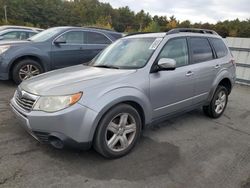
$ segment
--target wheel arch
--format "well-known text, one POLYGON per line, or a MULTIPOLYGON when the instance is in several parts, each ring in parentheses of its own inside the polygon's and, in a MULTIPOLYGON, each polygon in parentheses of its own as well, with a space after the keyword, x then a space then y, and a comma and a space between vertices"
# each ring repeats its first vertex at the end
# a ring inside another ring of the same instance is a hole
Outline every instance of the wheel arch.
POLYGON ((31 59, 39 63, 42 67, 44 71, 46 71, 46 67, 43 62, 41 58, 35 55, 24 55, 20 56, 14 59, 11 64, 9 68, 9 74, 11 79, 12 77, 12 73, 13 69, 17 63, 23 60, 27 59, 31 59))
POLYGON ((229 76, 227 72, 223 72, 225 73, 221 74, 221 76, 217 77, 217 80, 216 78, 213 84, 213 86, 209 94, 208 100, 207 103, 209 103, 211 101, 216 90, 219 85, 223 86, 227 88, 229 93, 227 94, 230 94, 233 87, 234 81, 233 83, 233 79, 229 76))
POLYGON ((122 104, 127 104, 131 106, 136 109, 139 114, 141 118, 142 124, 142 129, 144 129, 146 127, 147 123, 146 116, 146 112, 145 112, 143 107, 139 102, 135 100, 130 100, 130 99, 128 100, 124 100, 118 101, 107 106, 103 109, 102 110, 98 115, 95 122, 93 127, 92 132, 90 135, 90 139, 88 140, 93 140, 93 139, 95 135, 101 120, 102 120, 103 116, 111 109, 116 106, 122 104))
POLYGON ((229 94, 230 94, 232 89, 232 84, 229 78, 223 78, 219 83, 217 87, 220 85, 225 87, 226 89, 227 87, 228 93, 229 94))

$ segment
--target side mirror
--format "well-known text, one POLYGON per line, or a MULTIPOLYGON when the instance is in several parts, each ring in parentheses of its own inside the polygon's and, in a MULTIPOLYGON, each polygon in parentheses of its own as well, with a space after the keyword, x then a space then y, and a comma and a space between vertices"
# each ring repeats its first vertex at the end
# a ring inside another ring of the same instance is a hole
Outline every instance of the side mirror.
POLYGON ((63 44, 67 43, 66 42, 66 39, 62 37, 57 38, 54 42, 54 44, 58 45, 63 44))
POLYGON ((158 63, 158 71, 162 71, 175 70, 176 68, 176 61, 173 59, 167 58, 163 58, 159 60, 158 63))

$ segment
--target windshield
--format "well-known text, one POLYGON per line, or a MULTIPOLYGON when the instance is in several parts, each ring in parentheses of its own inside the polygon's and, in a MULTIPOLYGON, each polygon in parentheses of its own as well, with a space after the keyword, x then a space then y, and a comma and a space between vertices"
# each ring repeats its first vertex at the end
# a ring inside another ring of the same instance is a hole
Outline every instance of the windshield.
POLYGON ((124 38, 119 40, 112 44, 108 47, 90 63, 90 65, 98 67, 110 68, 129 69, 136 69, 144 67, 147 63, 152 54, 159 44, 161 42, 162 38, 124 38))
POLYGON ((43 42, 54 36, 56 34, 57 34, 62 31, 62 28, 52 28, 48 29, 39 33, 28 39, 29 40, 36 42, 43 42))

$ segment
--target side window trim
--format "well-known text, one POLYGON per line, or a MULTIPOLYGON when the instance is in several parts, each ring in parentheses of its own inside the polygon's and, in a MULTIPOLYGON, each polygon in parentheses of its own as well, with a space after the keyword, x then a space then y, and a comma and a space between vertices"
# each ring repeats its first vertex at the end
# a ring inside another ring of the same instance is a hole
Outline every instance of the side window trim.
POLYGON ((213 59, 217 59, 218 57, 216 52, 210 40, 210 38, 207 38, 209 44, 212 50, 213 55, 213 59))
POLYGON ((194 63, 192 51, 192 46, 190 42, 191 38, 197 38, 206 39, 211 49, 213 57, 214 58, 208 61, 210 61, 214 60, 215 58, 216 60, 214 50, 211 44, 210 43, 209 39, 206 37, 194 36, 190 36, 192 37, 187 37, 188 42, 188 46, 190 47, 189 53, 190 59, 190 61, 191 59, 190 64, 195 64, 204 63, 202 62, 194 63))
POLYGON ((179 37, 175 37, 168 40, 166 42, 162 48, 161 49, 159 53, 158 53, 156 58, 154 62, 151 67, 151 71, 150 72, 153 70, 154 66, 158 63, 158 59, 163 50, 168 43, 173 40, 180 39, 184 39, 186 40, 188 55, 188 63, 185 65, 177 67, 175 68, 177 69, 181 67, 184 67, 190 65, 190 54, 189 47, 188 43, 187 38, 186 36, 181 36, 179 37))
POLYGON ((188 61, 189 59, 188 65, 192 65, 193 63, 192 64, 193 60, 192 55, 190 42, 189 39, 190 37, 189 36, 187 37, 186 38, 188 50, 188 61))

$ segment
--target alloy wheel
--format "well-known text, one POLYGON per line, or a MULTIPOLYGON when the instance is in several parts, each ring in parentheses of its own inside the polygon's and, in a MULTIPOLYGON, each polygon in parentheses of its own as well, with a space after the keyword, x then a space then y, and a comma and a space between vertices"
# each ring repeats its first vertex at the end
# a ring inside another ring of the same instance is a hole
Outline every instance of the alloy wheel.
POLYGON ((216 100, 215 101, 215 112, 218 114, 222 113, 226 105, 226 95, 225 90, 224 92, 223 90, 219 92, 216 100))
POLYGON ((39 68, 36 67, 36 66, 29 64, 22 66, 20 70, 19 71, 19 77, 21 80, 25 80, 32 77, 40 74, 40 72, 39 68))
POLYGON ((131 144, 134 141, 137 129, 136 122, 133 116, 127 113, 122 113, 116 116, 112 119, 107 127, 106 131, 106 135, 105 137, 106 143, 109 149, 114 152, 119 152, 124 150, 128 148, 131 144))

